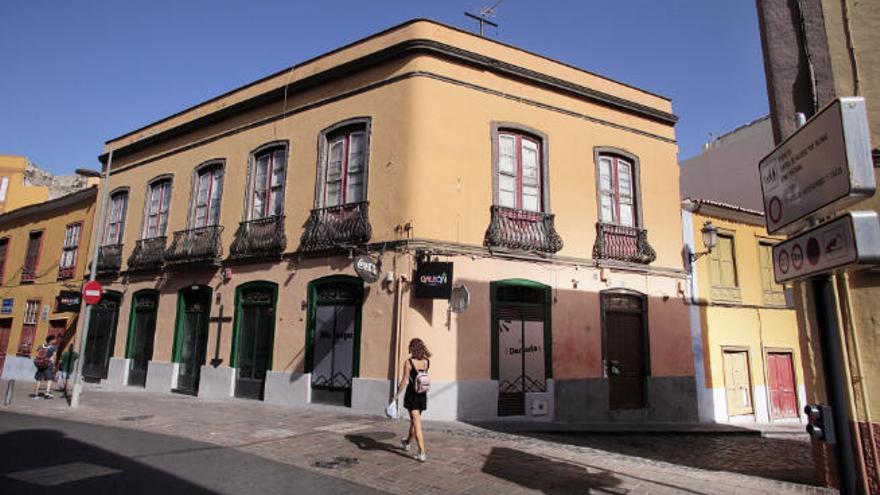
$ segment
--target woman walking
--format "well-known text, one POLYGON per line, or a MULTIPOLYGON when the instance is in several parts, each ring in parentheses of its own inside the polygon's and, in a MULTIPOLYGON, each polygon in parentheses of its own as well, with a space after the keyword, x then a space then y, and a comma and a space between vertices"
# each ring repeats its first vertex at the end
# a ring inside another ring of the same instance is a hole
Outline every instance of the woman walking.
POLYGON ((416 385, 417 378, 420 372, 427 373, 430 363, 429 358, 431 354, 421 339, 413 338, 409 344, 409 352, 410 356, 403 365, 403 372, 394 399, 398 397, 405 386, 404 407, 409 411, 411 422, 407 438, 401 439, 401 444, 406 451, 410 450, 412 439, 416 441, 419 451, 414 457, 418 461, 423 462, 427 461, 425 444, 420 417, 427 407, 427 393, 418 393, 416 385))

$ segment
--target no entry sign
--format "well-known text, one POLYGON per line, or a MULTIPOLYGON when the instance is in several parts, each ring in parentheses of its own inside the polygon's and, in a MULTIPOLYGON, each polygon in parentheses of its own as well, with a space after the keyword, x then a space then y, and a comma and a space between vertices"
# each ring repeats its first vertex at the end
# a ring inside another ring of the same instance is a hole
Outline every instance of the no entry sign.
POLYGON ((874 194, 875 183, 865 102, 862 97, 845 97, 833 101, 759 162, 759 170, 764 202, 767 232, 790 234, 800 231, 806 218, 811 216, 824 217, 874 194))
POLYGON ((84 285, 82 290, 83 298, 84 302, 89 305, 93 305, 99 302, 103 294, 103 290, 101 284, 98 282, 93 280, 88 282, 84 285))

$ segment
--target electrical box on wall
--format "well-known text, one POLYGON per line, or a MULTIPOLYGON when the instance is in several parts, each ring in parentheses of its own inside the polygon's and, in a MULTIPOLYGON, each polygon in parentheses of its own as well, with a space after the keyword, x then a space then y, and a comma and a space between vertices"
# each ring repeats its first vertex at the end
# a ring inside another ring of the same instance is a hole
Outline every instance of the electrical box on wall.
POLYGON ((548 399, 534 399, 531 403, 530 415, 535 416, 544 416, 548 414, 548 399))

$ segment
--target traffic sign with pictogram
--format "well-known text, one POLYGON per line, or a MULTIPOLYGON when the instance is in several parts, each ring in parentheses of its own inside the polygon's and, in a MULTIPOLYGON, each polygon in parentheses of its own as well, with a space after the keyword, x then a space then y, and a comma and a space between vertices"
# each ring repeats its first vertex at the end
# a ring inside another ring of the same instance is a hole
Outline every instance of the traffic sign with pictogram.
POLYGON ((880 224, 877 213, 873 211, 848 212, 833 220, 779 243, 773 248, 774 274, 777 284, 804 278, 821 273, 831 272, 856 265, 875 265, 880 263, 880 224))
POLYGON ((826 217, 873 194, 876 189, 865 101, 862 97, 847 97, 834 100, 758 163, 763 196, 767 231, 771 234, 793 234, 805 227, 805 221, 811 217, 826 217))
POLYGON ((84 302, 89 305, 93 305, 99 302, 103 294, 103 290, 101 284, 94 280, 92 280, 84 284, 82 291, 83 297, 84 302))

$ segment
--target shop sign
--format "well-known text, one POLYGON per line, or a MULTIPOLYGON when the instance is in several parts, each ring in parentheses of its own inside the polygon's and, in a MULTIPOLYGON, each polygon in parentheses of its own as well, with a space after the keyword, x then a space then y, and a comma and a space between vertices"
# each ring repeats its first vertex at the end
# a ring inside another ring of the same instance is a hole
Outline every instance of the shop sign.
POLYGON ((767 231, 771 234, 791 234, 803 229, 806 218, 828 216, 873 194, 876 188, 870 146, 870 141, 865 100, 860 97, 845 97, 833 101, 759 162, 759 169, 764 205, 767 231))
POLYGON ((14 298, 6 298, 2 300, 2 305, 0 305, 0 314, 7 315, 11 315, 13 312, 14 302, 14 298))
POLYGON ((452 291, 453 267, 453 263, 449 262, 428 262, 422 264, 418 267, 414 281, 415 285, 415 290, 414 294, 416 298, 441 299, 449 299, 452 291))
POLYGON ((379 279, 380 269, 378 262, 374 260, 369 256, 363 255, 359 255, 353 262, 354 269, 358 276, 368 283, 374 283, 379 279))
POLYGON ((56 299, 56 313, 67 312, 79 312, 81 305, 81 294, 76 291, 60 291, 56 299))
POLYGON ((835 271, 856 265, 874 265, 880 263, 880 224, 877 213, 873 211, 849 212, 837 218, 773 246, 774 272, 775 280, 779 283, 805 278, 813 275, 835 271))

